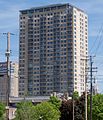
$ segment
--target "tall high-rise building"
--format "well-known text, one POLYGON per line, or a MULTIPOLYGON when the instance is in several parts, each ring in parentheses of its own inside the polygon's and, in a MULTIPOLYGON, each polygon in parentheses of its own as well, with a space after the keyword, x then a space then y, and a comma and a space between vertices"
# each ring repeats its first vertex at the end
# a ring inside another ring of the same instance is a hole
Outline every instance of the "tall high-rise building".
POLYGON ((42 7, 38 7, 20 11, 20 40, 19 45, 20 49, 19 54, 19 78, 20 76, 19 83, 19 96, 30 95, 30 96, 43 95, 49 95, 53 92, 61 93, 66 92, 68 92, 71 96, 73 91, 78 91, 80 96, 81 95, 85 88, 85 72, 86 62, 83 58, 87 57, 88 51, 88 18, 84 11, 81 10, 69 4, 57 4, 55 5, 51 5, 42 7))

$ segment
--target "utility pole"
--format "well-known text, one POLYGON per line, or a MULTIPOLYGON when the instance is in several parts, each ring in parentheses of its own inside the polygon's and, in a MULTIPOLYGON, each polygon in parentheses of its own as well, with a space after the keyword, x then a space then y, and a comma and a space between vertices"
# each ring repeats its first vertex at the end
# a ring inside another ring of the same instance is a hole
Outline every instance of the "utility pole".
POLYGON ((90 56, 90 120, 92 120, 92 91, 93 93, 92 84, 92 68, 93 70, 92 66, 93 66, 92 56, 90 56))
POLYGON ((97 67, 95 68, 93 66, 92 56, 90 56, 90 120, 92 120, 92 99, 93 91, 93 87, 92 83, 93 85, 92 79, 93 81, 93 72, 97 72, 92 70, 94 69, 97 69, 97 67))
POLYGON ((6 91, 7 89, 6 94, 6 120, 9 120, 9 103, 10 89, 10 35, 15 35, 13 33, 7 32, 9 33, 2 33, 5 35, 6 34, 7 36, 7 49, 5 54, 7 61, 7 88, 6 91))
POLYGON ((7 90, 6 95, 7 93, 6 98, 6 120, 9 120, 9 100, 10 86, 10 69, 9 71, 10 67, 10 59, 9 61, 10 55, 10 32, 6 33, 7 35, 7 49, 5 55, 7 58, 7 90))

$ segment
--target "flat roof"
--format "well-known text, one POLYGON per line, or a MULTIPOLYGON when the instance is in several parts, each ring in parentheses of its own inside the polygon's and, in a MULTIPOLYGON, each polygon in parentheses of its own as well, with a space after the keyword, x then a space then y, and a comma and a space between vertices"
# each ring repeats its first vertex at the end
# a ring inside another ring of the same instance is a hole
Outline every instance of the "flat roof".
POLYGON ((55 7, 64 6, 69 6, 73 7, 82 12, 86 13, 86 12, 68 3, 61 3, 59 4, 54 4, 43 6, 33 7, 28 9, 22 10, 20 10, 20 12, 24 12, 32 10, 42 9, 55 7))

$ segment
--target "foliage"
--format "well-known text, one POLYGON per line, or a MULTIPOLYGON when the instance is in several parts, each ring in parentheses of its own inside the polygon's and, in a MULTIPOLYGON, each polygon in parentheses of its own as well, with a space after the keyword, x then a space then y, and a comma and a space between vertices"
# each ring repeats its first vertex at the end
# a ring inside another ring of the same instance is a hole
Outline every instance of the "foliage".
MULTIPOLYGON (((92 110, 92 116, 93 120, 103 120, 103 94, 98 94, 94 96, 93 97, 92 110)), ((88 106, 88 111, 90 114, 90 103, 88 106)), ((90 97, 88 102, 89 104, 90 102, 90 97)), ((88 117, 89 117, 89 116, 88 115, 88 117)))
POLYGON ((16 116, 15 120, 33 120, 33 107, 32 102, 28 102, 25 101, 21 102, 18 104, 17 105, 16 116))
POLYGON ((73 113, 72 105, 72 103, 73 105, 72 100, 66 100, 68 101, 63 101, 60 108, 61 115, 60 120, 72 120, 73 118, 72 119, 73 114, 72 111, 73 113))
POLYGON ((79 99, 79 95, 77 91, 76 90, 73 94, 74 100, 75 100, 79 99))
POLYGON ((60 112, 55 109, 54 108, 51 104, 52 103, 44 102, 43 103, 36 105, 34 109, 34 119, 32 120, 58 120, 60 116, 60 112))
MULTIPOLYGON (((69 120, 67 119, 72 120, 73 118, 73 101, 71 98, 70 100, 64 101, 63 100, 62 104, 60 108, 61 114, 60 120, 69 120)), ((75 115, 74 113, 74 119, 77 120, 84 120, 84 116, 85 106, 84 107, 85 103, 85 99, 83 98, 86 96, 82 95, 84 96, 79 97, 81 98, 75 99, 74 104, 74 111, 75 115)))
POLYGON ((84 120, 85 116, 85 95, 83 95, 78 99, 76 100, 74 104, 75 106, 74 111, 75 115, 73 116, 75 116, 75 120, 84 120))
POLYGON ((32 103, 33 102, 28 102, 24 101, 22 102, 17 105, 16 118, 13 120, 58 120, 60 116, 60 112, 58 110, 54 109, 53 105, 52 104, 48 102, 44 102, 36 105, 35 107, 32 103))
POLYGON ((51 96, 49 101, 48 102, 52 104, 58 111, 61 105, 61 102, 57 97, 53 96, 51 96))
POLYGON ((3 116, 5 112, 5 105, 2 103, 0 103, 0 120, 3 120, 3 116))

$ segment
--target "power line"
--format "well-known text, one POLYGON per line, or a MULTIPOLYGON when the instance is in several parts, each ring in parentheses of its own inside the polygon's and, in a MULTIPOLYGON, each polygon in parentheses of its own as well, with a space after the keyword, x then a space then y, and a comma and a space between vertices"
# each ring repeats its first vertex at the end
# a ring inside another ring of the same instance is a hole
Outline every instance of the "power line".
MULTIPOLYGON (((95 55, 95 57, 97 53, 100 48, 100 47, 103 43, 102 37, 103 37, 101 34, 100 39, 100 40, 97 47, 96 46, 95 55)), ((103 28, 102 30, 102 35, 103 33, 103 28)))
POLYGON ((103 24, 102 24, 99 30, 96 38, 93 44, 92 45, 90 51, 89 49, 89 53, 93 53, 94 48, 95 50, 96 43, 99 38, 100 35, 103 28, 103 24))

